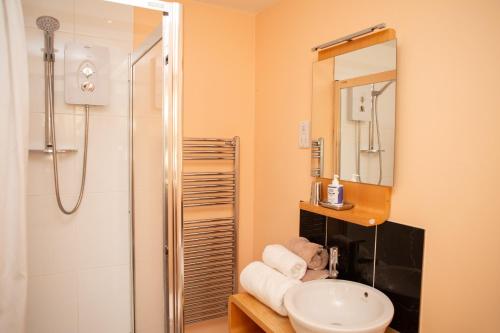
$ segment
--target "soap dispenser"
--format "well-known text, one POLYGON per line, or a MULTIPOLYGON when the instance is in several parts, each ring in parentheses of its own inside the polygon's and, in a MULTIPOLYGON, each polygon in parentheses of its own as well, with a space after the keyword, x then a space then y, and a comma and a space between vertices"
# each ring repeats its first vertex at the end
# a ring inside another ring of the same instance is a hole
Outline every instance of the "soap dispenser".
POLYGON ((328 185, 328 203, 335 207, 339 207, 339 208, 343 206, 343 189, 344 191, 343 185, 339 183, 339 176, 335 174, 331 184, 328 185))

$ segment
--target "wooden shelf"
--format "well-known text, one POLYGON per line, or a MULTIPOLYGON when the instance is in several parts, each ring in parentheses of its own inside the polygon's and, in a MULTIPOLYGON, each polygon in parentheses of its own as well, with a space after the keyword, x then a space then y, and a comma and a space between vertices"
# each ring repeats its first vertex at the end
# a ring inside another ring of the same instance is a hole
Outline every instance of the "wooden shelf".
MULTIPOLYGON (((256 299, 252 296, 246 293, 242 293, 238 294, 232 295, 229 298, 229 313, 228 317, 229 333, 259 333, 263 332, 268 333, 296 333, 289 321, 288 317, 282 317, 256 299)), ((397 332, 388 327, 385 333, 397 333, 397 332)))
MULTIPOLYGON (((384 223, 389 218, 390 208, 391 188, 389 187, 343 181, 340 182, 344 185, 344 201, 354 204, 353 208, 349 210, 339 211, 301 201, 299 205, 300 209, 345 221, 365 226, 372 226, 384 223)), ((322 185, 322 198, 327 198, 327 186, 332 180, 321 177, 322 185)))
POLYGON ((232 333, 256 333, 260 332, 273 333, 295 333, 287 317, 282 317, 249 294, 245 293, 241 293, 229 296, 229 314, 228 318, 229 332, 232 333))

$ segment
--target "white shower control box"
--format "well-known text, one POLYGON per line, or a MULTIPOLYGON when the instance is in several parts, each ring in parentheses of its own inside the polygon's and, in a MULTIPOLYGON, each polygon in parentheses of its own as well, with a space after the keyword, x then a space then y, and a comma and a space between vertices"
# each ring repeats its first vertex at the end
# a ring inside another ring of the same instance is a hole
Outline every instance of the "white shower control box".
POLYGON ((370 122, 371 120, 372 105, 371 104, 372 100, 371 95, 371 85, 363 85, 365 86, 360 86, 348 88, 348 100, 350 105, 348 105, 349 109, 349 120, 356 121, 361 121, 370 122))
POLYGON ((69 104, 103 106, 109 104, 109 52, 108 48, 104 47, 75 43, 67 43, 65 46, 64 60, 65 58, 65 102, 69 104))

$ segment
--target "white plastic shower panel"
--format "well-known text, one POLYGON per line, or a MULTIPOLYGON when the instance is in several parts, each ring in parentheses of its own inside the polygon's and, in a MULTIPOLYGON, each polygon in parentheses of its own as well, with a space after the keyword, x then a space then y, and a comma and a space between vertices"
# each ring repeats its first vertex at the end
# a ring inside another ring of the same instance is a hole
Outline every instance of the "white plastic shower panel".
POLYGON ((71 104, 101 106, 107 105, 109 101, 109 52, 108 48, 84 44, 72 43, 67 43, 65 47, 65 99, 66 103, 71 104))
POLYGON ((354 121, 360 121, 371 122, 371 114, 372 110, 371 101, 371 85, 364 85, 362 86, 348 88, 348 102, 351 105, 348 105, 349 111, 348 119, 354 121))

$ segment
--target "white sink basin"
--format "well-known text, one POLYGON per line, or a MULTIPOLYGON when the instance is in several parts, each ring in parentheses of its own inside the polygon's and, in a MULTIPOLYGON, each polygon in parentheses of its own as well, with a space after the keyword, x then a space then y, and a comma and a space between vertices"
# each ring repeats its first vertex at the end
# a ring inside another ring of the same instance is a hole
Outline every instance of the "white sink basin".
POLYGON ((287 291, 284 301, 291 323, 297 333, 383 333, 393 319, 394 308, 389 298, 381 292, 364 284, 343 280, 317 280, 304 283, 293 287, 287 291))

